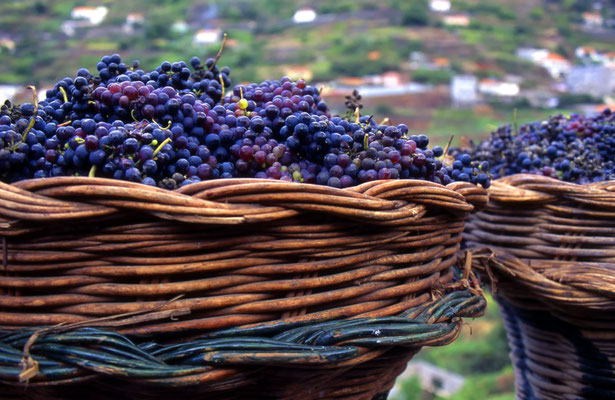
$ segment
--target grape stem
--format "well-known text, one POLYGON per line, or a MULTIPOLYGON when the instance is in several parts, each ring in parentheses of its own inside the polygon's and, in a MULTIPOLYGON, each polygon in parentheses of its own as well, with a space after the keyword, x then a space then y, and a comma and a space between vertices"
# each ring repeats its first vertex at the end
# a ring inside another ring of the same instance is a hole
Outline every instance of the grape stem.
POLYGON ((219 78, 221 85, 221 104, 222 104, 224 99, 225 93, 225 88, 222 74, 220 72, 219 77, 219 78))
POLYGON ((166 127, 164 127, 159 123, 152 118, 152 121, 157 124, 160 128, 164 130, 168 130, 171 127, 172 123, 170 120, 168 124, 166 127))
POLYGON ((96 169, 96 165, 92 165, 92 166, 89 172, 88 177, 92 178, 95 177, 96 169))
POLYGON ((451 144, 454 137, 454 135, 451 135, 449 138, 448 142, 446 146, 442 156, 442 157, 440 158, 445 159, 446 156, 449 150, 451 144))
POLYGON ((171 138, 167 138, 154 150, 152 158, 156 156, 161 150, 164 146, 165 145, 171 141, 171 138))
POLYGON ((134 111, 136 110, 132 109, 130 113, 131 116, 135 122, 139 122, 134 115, 134 111))
POLYGON ((33 101, 34 105, 34 109, 33 114, 26 129, 23 134, 22 137, 21 143, 25 142, 28 134, 33 127, 35 123, 38 111, 38 95, 35 86, 27 86, 26 89, 32 90, 33 101))
POLYGON ((65 89, 61 86, 59 86, 59 90, 62 94, 64 102, 67 103, 68 101, 67 95, 65 89))
POLYGON ((221 56, 223 50, 225 46, 227 39, 227 33, 224 33, 223 40, 222 44, 215 58, 213 63, 209 68, 208 70, 211 71, 214 67, 218 61, 221 56))

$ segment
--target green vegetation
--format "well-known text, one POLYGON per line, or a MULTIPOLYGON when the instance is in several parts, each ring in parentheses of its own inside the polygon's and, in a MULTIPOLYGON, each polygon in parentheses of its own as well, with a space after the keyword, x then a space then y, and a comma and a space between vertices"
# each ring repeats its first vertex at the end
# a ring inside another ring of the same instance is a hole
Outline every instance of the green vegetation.
MULTIPOLYGON (((466 13, 472 22, 466 27, 445 26, 440 15, 429 10, 429 0, 356 0, 320 1, 310 4, 324 20, 314 25, 292 23, 293 12, 307 4, 302 1, 264 0, 257 2, 246 0, 137 0, 128 2, 116 0, 24 0, 17 2, 3 2, 0 6, 0 24, 3 35, 15 38, 15 50, 0 49, 0 84, 34 85, 45 88, 65 76, 75 75, 75 65, 85 65, 92 71, 102 55, 118 52, 127 60, 140 59, 144 69, 152 69, 164 60, 175 61, 197 55, 206 58, 217 53, 218 44, 198 45, 192 41, 197 29, 220 26, 231 39, 220 61, 231 68, 234 82, 259 81, 280 77, 294 66, 305 66, 311 71, 313 83, 326 82, 341 78, 380 74, 386 71, 399 71, 403 78, 435 85, 446 85, 454 74, 472 74, 480 78, 502 78, 509 74, 520 76, 524 88, 546 86, 550 80, 544 69, 515 57, 515 50, 521 46, 547 47, 572 59, 576 46, 589 45, 600 51, 612 50, 613 40, 583 32, 578 25, 580 12, 587 9, 587 2, 579 0, 551 0, 539 6, 527 7, 527 1, 452 0, 454 12, 466 13), (74 6, 107 6, 110 12, 100 26, 78 29, 74 36, 66 37, 60 26, 69 19, 74 6), (410 67, 409 55, 421 51, 428 61, 438 57, 446 59, 450 68, 410 67), (142 13, 145 22, 128 32, 124 26, 127 13, 142 13), (185 22, 185 32, 174 25, 177 21, 185 22), (210 25, 207 15, 217 17, 210 25)), ((421 118, 421 128, 445 144, 450 135, 485 135, 499 124, 509 121, 514 107, 523 104, 510 104, 507 110, 484 112, 449 110, 443 102, 411 108, 403 103, 398 105, 373 107, 378 117, 421 118)), ((547 117, 544 112, 520 111, 520 118, 526 113, 528 121, 547 117)), ((562 106, 568 108, 580 99, 564 96, 562 106)))
MULTIPOLYGON (((514 374, 508 358, 508 348, 505 333, 497 305, 488 294, 488 308, 485 316, 469 322, 469 327, 464 327, 462 334, 456 341, 447 346, 423 349, 416 357, 432 364, 467 377, 462 389, 446 400, 514 400, 514 374)), ((444 400, 443 398, 423 392, 418 377, 413 377, 400 383, 402 393, 393 400, 444 400)))
POLYGON ((420 83, 437 84, 448 84, 452 77, 452 71, 444 69, 438 70, 419 69, 413 72, 412 76, 412 80, 420 83))
MULTIPOLYGON (((110 0, 97 2, 85 0, 25 0, 17 2, 3 2, 0 8, 0 23, 3 27, 3 34, 18 38, 14 54, 0 53, 3 70, 0 83, 35 84, 39 85, 52 83, 45 69, 56 71, 56 76, 68 75, 72 71, 62 66, 62 58, 79 56, 85 53, 97 57, 116 50, 131 56, 143 54, 147 59, 186 58, 193 54, 208 55, 211 49, 206 46, 193 46, 191 38, 196 29, 208 26, 208 22, 198 19, 208 7, 214 7, 214 12, 223 25, 234 25, 230 35, 238 44, 227 49, 225 61, 241 81, 273 78, 266 73, 283 64, 300 64, 316 69, 318 79, 333 79, 342 75, 358 76, 402 69, 411 51, 422 50, 429 55, 440 40, 424 27, 442 27, 440 17, 429 10, 429 0, 387 0, 376 3, 366 0, 318 2, 313 5, 320 15, 338 14, 339 20, 318 26, 315 35, 311 26, 294 26, 291 20, 293 13, 305 3, 297 1, 265 0, 257 2, 246 0, 212 0, 206 3, 193 0, 137 0, 129 2, 110 0), (69 18, 73 7, 85 5, 103 5, 109 8, 109 13, 104 23, 98 27, 82 29, 72 38, 68 38, 61 32, 60 25, 69 18), (128 12, 144 13, 145 24, 128 34, 122 27, 128 12), (188 31, 184 33, 173 30, 173 22, 184 20, 188 22, 188 31), (380 57, 369 57, 373 51, 380 52, 380 57), (257 62, 259 66, 248 66, 245 62, 257 62), (354 13, 362 13, 358 20, 354 13), (54 46, 42 46, 51 42, 54 46)), ((576 28, 580 13, 587 10, 590 2, 579 0, 552 0, 547 3, 547 8, 535 6, 526 11, 526 16, 516 16, 522 1, 453 0, 454 10, 471 15, 471 25, 464 28, 440 28, 441 32, 456 36, 463 43, 445 55, 460 69, 454 72, 468 73, 467 64, 471 61, 493 64, 488 73, 497 76, 508 72, 536 77, 537 71, 514 58, 514 50, 519 46, 537 44, 543 36, 554 43, 554 47, 572 55, 573 45, 590 44, 600 49, 612 48, 612 41, 591 37, 576 28), (464 47, 473 47, 475 55, 468 57, 464 47), (561 37, 553 38, 553 26, 561 37)), ((448 72, 429 73, 417 71, 416 76, 421 82, 440 83, 447 79, 448 72)))

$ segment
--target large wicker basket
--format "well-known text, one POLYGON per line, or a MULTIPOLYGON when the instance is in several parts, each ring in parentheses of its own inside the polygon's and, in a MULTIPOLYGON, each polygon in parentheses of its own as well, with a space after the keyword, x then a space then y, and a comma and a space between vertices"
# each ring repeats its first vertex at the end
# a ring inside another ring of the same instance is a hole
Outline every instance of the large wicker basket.
POLYGON ((517 378, 517 399, 598 399, 615 398, 615 181, 583 185, 572 184, 534 175, 516 175, 495 181, 489 191, 490 199, 488 208, 471 217, 464 238, 468 246, 475 248, 487 246, 490 250, 474 252, 473 262, 492 283, 496 298, 501 302, 517 378))
POLYGON ((0 184, 2 252, 0 284, 0 390, 17 398, 166 398, 188 393, 192 399, 370 399, 387 391, 412 355, 425 345, 443 345, 456 339, 463 317, 479 316, 485 308, 484 298, 472 287, 470 271, 456 271, 462 232, 470 211, 487 203, 486 191, 470 184, 456 183, 445 186, 413 180, 378 181, 347 189, 265 180, 234 179, 196 183, 172 192, 138 184, 94 178, 68 177, 26 181, 11 185, 0 184))

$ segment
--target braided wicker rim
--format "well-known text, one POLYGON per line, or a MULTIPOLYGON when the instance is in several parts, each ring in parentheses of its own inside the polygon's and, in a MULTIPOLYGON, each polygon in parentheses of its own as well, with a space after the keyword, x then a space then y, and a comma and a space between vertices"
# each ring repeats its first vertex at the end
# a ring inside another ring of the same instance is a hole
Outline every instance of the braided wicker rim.
POLYGON ((520 174, 496 180, 489 190, 490 202, 486 209, 471 216, 463 238, 470 247, 489 247, 494 254, 487 252, 477 253, 476 261, 489 260, 475 265, 485 272, 489 272, 495 283, 512 303, 532 308, 537 300, 573 320, 584 321, 581 325, 594 322, 597 328, 600 324, 595 318, 613 322, 615 306, 615 182, 611 181, 582 185, 574 184, 536 175, 520 174), (506 280, 511 286, 510 291, 505 290, 505 284, 499 280, 506 280))
POLYGON ((326 375, 337 369, 342 371, 379 357, 395 346, 406 346, 409 350, 397 350, 400 355, 414 354, 423 345, 446 345, 458 336, 461 325, 461 317, 474 317, 483 313, 486 305, 484 298, 466 291, 451 291, 442 298, 424 305, 414 307, 396 317, 360 318, 350 320, 303 324, 289 322, 269 323, 217 331, 188 342, 164 345, 148 341, 137 343, 123 335, 95 328, 58 328, 36 333, 31 330, 0 333, 0 379, 8 384, 15 384, 24 377, 22 361, 25 357, 32 366, 36 360, 36 374, 27 375, 30 387, 86 382, 99 378, 111 378, 130 379, 133 384, 178 387, 209 384, 214 387, 237 381, 237 376, 249 375, 258 370, 253 367, 317 368, 320 374, 326 375))

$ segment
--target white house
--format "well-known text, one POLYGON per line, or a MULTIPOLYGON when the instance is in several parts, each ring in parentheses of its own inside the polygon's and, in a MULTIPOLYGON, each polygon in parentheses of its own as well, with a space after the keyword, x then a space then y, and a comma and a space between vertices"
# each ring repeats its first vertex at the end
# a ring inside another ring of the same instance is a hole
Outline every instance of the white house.
POLYGON ((13 53, 15 51, 15 47, 16 45, 14 40, 9 37, 1 37, 0 35, 0 51, 1 53, 2 49, 6 49, 9 53, 13 53))
POLYGON ((537 63, 541 60, 547 57, 549 53, 549 50, 542 48, 518 48, 516 51, 516 56, 522 59, 529 61, 533 63, 537 63))
POLYGON ((297 24, 302 23, 307 23, 312 22, 316 19, 317 15, 317 14, 314 9, 310 8, 301 8, 295 12, 293 18, 293 22, 297 24))
POLYGON ((586 12, 582 14, 583 21, 585 26, 592 27, 599 27, 603 26, 603 18, 601 14, 597 12, 586 12))
POLYGON ((221 29, 201 29, 197 31, 193 38, 193 42, 198 45, 205 45, 212 44, 216 43, 220 41, 221 33, 221 29))
POLYGON ((174 33, 183 35, 183 34, 187 33, 189 29, 189 25, 184 21, 182 20, 178 20, 173 23, 171 27, 171 31, 174 33))
POLYGON ((470 25, 470 19, 468 15, 460 14, 454 14, 450 15, 447 15, 443 16, 442 20, 445 25, 450 26, 461 26, 466 27, 470 25))
POLYGON ((435 12, 439 12, 444 13, 450 11, 451 7, 451 2, 448 0, 431 0, 429 5, 431 10, 435 12))
POLYGON ((549 53, 547 56, 539 61, 538 64, 545 68, 554 79, 563 78, 570 72, 572 65, 567 59, 560 55, 555 53, 549 53))
POLYGON ((562 78, 569 73, 572 66, 571 62, 562 56, 556 53, 553 53, 546 49, 526 48, 517 48, 516 53, 517 57, 524 59, 545 68, 554 79, 562 78))
POLYGON ((580 46, 575 49, 575 56, 579 59, 585 62, 600 62, 600 56, 598 52, 592 47, 588 46, 580 46))
POLYGON ((396 71, 388 71, 381 74, 375 75, 368 75, 363 77, 361 82, 352 82, 352 80, 356 78, 345 79, 351 86, 354 83, 358 83, 358 85, 378 86, 391 88, 394 87, 398 87, 404 84, 404 79, 400 73, 396 71))
POLYGON ((145 19, 143 13, 129 13, 126 17, 125 22, 123 26, 123 30, 128 34, 133 34, 136 28, 143 26, 145 19))
POLYGON ((520 91, 520 86, 516 83, 499 81, 494 79, 484 79, 479 82, 478 89, 479 93, 490 96, 506 97, 510 97, 517 96, 520 91))
POLYGON ((313 77, 313 73, 312 69, 304 65, 288 65, 283 67, 283 74, 293 79, 303 79, 309 82, 313 77))
POLYGON ((105 18, 108 12, 107 7, 101 6, 97 7, 81 6, 73 9, 71 13, 71 18, 77 20, 82 19, 88 21, 92 25, 97 25, 101 23, 105 18))
POLYGON ((473 106, 478 100, 478 81, 476 77, 471 75, 457 75, 452 77, 450 90, 451 96, 451 101, 455 107, 473 106))
MULTIPOLYGON (((410 362, 398 381, 414 376, 418 376, 422 389, 437 396, 446 398, 450 397, 459 391, 463 386, 465 382, 465 377, 438 367, 424 361, 416 360, 410 362)), ((392 398, 396 398, 399 392, 399 388, 397 384, 391 392, 392 398)))
POLYGON ((141 13, 130 13, 128 14, 127 14, 125 23, 128 25, 141 25, 144 23, 145 19, 143 14, 141 13))

